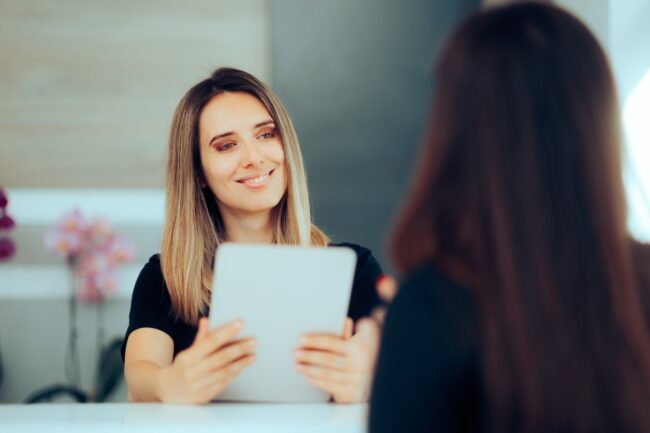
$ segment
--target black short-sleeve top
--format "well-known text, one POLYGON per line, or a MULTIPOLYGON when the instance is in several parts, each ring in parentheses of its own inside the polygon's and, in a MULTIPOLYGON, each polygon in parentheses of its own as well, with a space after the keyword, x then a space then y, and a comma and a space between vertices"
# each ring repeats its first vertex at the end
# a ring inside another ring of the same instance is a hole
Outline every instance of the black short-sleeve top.
MULTIPOLYGON (((122 358, 124 359, 126 344, 130 333, 137 329, 145 327, 158 329, 169 335, 174 343, 174 355, 190 346, 194 339, 197 329, 197 324, 189 324, 183 321, 175 319, 172 310, 171 299, 162 274, 160 258, 158 254, 151 257, 140 273, 136 281, 132 296, 129 318, 129 323, 122 346, 122 358)), ((369 249, 355 244, 347 243, 337 243, 329 246, 337 246, 348 247, 355 251, 357 260, 348 314, 355 321, 370 314, 373 308, 379 305, 381 301, 376 293, 375 282, 382 273, 381 268, 369 249)), ((206 311, 205 316, 210 312, 206 311)))

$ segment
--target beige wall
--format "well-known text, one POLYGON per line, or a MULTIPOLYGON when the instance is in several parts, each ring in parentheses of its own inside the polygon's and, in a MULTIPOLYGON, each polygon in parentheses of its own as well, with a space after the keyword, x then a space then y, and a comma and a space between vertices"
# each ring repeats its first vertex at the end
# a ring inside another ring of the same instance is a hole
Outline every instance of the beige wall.
POLYGON ((266 80, 270 79, 270 52, 267 2, 263 0, 230 1, 194 0, 179 2, 171 0, 110 0, 96 1, 0 0, 0 186, 49 188, 160 187, 163 183, 167 134, 172 114, 178 100, 190 85, 207 75, 215 66, 230 65, 246 69, 266 80))

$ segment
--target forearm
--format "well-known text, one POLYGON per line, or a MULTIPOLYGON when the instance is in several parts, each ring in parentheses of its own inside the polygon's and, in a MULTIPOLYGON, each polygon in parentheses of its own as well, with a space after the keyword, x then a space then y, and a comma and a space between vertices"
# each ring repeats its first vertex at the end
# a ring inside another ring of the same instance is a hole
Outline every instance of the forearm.
POLYGON ((125 369, 125 377, 128 389, 129 400, 133 402, 158 402, 162 401, 161 390, 163 368, 154 362, 143 360, 129 362, 125 369))

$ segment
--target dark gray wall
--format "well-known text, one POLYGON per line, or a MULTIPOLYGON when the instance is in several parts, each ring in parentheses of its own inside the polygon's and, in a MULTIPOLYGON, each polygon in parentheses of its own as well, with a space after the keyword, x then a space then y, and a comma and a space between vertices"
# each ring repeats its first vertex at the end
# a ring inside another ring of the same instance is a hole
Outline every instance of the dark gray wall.
POLYGON ((408 0, 330 0, 326 1, 276 0, 271 2, 273 86, 287 107, 296 127, 307 167, 311 198, 316 223, 337 241, 356 242, 371 248, 386 270, 392 269, 387 259, 386 241, 391 222, 407 186, 431 98, 434 56, 450 29, 460 18, 480 4, 479 0, 408 0))

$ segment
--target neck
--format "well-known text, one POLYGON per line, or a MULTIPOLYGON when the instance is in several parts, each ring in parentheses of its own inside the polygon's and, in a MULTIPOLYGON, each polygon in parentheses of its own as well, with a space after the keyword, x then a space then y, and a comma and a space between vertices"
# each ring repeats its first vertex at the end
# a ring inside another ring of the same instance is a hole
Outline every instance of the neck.
POLYGON ((227 240, 232 242, 247 243, 272 243, 273 239, 273 227, 271 219, 271 210, 256 212, 238 212, 227 209, 220 209, 221 215, 227 235, 227 240))

